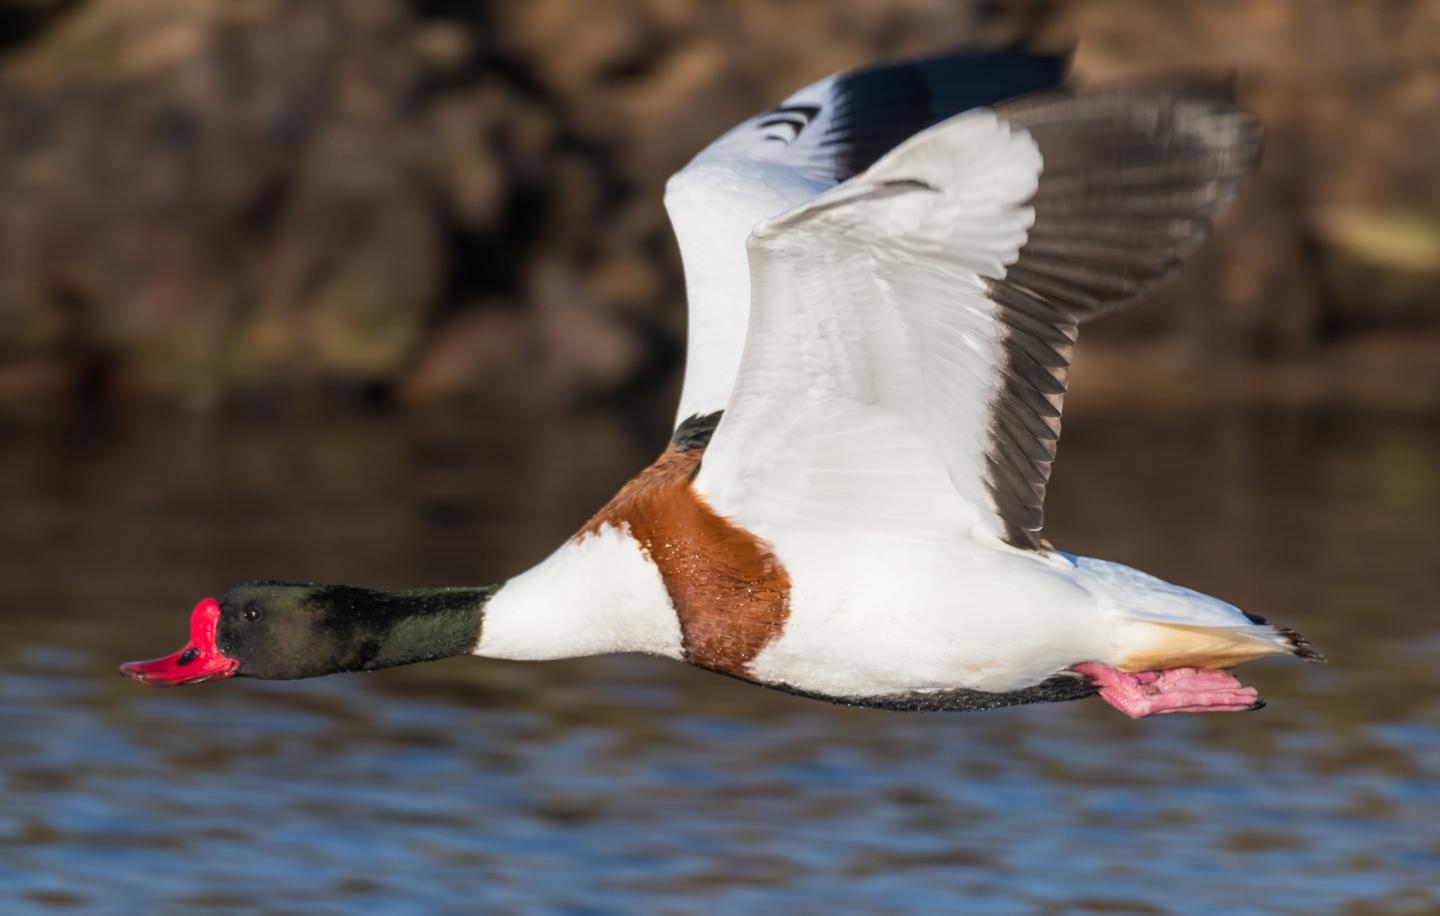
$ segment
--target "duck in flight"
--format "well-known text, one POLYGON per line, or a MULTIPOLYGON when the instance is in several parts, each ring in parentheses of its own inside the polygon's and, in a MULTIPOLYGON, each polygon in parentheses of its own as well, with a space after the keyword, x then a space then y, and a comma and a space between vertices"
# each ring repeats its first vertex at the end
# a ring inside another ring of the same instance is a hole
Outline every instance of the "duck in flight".
POLYGON ((664 200, 682 251, 689 308, 688 357, 676 427, 668 448, 545 561, 498 586, 397 591, 269 581, 248 582, 194 608, 189 644, 171 656, 122 666, 133 679, 160 686, 243 676, 285 679, 394 666, 465 654, 529 661, 632 651, 663 656, 774 688, 845 704, 898 709, 978 709, 1097 696, 1129 716, 1257 709, 1263 702, 1229 672, 1237 664, 1275 654, 1322 660, 1299 633, 1120 564, 1067 554, 1041 540, 1043 497, 1057 445, 1070 356, 1082 324, 1132 302, 1176 271, 1259 158, 1260 129, 1222 89, 1193 85, 1077 91, 1065 87, 1065 59, 1008 51, 954 54, 839 74, 806 88, 724 134, 669 180, 664 200))

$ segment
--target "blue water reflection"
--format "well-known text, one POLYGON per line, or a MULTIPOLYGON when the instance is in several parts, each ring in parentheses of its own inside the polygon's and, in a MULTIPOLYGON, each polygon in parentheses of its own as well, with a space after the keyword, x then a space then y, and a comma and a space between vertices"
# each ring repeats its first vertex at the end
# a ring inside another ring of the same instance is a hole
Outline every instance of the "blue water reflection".
POLYGON ((625 657, 530 666, 463 659, 398 671, 279 684, 239 681, 184 690, 144 690, 114 674, 115 661, 173 649, 193 600, 251 574, 298 576, 388 586, 495 579, 542 554, 645 458, 656 432, 596 419, 530 427, 492 443, 484 428, 353 417, 304 426, 144 424, 113 429, 96 449, 75 458, 76 429, 36 429, 0 444, 6 511, 0 597, 0 912, 161 912, 958 912, 1434 912, 1440 909, 1440 687, 1432 522, 1440 516, 1440 430, 1420 420, 1198 413, 1086 417, 1065 449, 1052 497, 1052 535, 1067 548, 1132 562, 1295 623, 1336 660, 1329 668, 1269 663, 1248 670, 1272 704, 1261 714, 1129 722, 1096 702, 944 716, 849 710, 769 692, 662 661, 625 657))

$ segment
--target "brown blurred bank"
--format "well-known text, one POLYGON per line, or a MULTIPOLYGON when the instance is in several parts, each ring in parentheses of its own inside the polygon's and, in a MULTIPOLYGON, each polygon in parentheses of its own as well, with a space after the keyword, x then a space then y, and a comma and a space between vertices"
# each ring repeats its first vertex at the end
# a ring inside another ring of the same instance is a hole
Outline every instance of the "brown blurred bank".
POLYGON ((1043 47, 1075 46, 1077 78, 1095 83, 1182 68, 1238 73, 1242 98, 1267 124, 1267 157, 1212 241, 1154 303, 1089 330, 1075 381, 1096 391, 1186 396, 1201 385, 1241 396, 1434 409, 1440 402, 1440 4, 1429 0, 1117 0, 710 2, 699 0, 0 0, 0 413, 84 401, 211 407, 249 400, 332 394, 414 404, 503 401, 554 405, 614 398, 674 383, 684 326, 679 267, 659 198, 665 177, 723 129, 812 79, 879 58, 1024 38, 1043 47))

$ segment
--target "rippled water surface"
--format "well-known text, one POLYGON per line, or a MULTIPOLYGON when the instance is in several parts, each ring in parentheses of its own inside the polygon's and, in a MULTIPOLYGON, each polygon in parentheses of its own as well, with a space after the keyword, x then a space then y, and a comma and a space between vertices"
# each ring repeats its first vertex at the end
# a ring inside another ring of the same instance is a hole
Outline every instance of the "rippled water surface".
POLYGON ((591 417, 549 423, 358 416, 279 421, 92 421, 0 429, 0 912, 759 912, 1278 912, 1435 913, 1440 904, 1440 422, 1424 417, 1190 409, 1085 413, 1070 418, 1050 502, 1050 536, 1065 548, 1131 563, 1299 627, 1333 658, 1326 668, 1272 661, 1245 669, 1271 705, 1256 714, 1129 721, 1095 701, 976 714, 905 714, 845 709, 774 693, 656 659, 612 658, 531 666, 466 659, 377 673, 286 683, 236 681, 172 691, 143 689, 114 673, 117 661, 174 650, 195 600, 257 575, 395 587, 496 581, 546 554, 664 441, 655 423, 591 417))

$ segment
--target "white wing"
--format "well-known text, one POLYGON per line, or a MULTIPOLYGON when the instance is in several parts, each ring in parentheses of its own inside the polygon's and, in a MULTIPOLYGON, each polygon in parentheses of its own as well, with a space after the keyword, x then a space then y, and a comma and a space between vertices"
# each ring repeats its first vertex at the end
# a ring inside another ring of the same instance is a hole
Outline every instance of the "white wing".
POLYGON ((665 202, 683 257, 689 308, 687 363, 677 422, 723 409, 728 398, 741 357, 749 313, 750 281, 745 242, 759 221, 790 211, 857 174, 906 138, 958 112, 1059 85, 1067 63, 1061 58, 1003 51, 958 54, 879 67, 833 76, 793 94, 778 107, 749 119, 710 145, 667 183, 665 202))
POLYGON ((912 537, 996 539, 1023 548, 1038 547, 1044 490, 1058 437, 1070 352, 1080 322, 1127 302, 1175 270, 1257 158, 1257 126, 1218 94, 1193 90, 1120 90, 1077 97, 1051 96, 958 115, 910 139, 853 179, 756 229, 749 243, 753 312, 738 377, 695 484, 717 509, 763 536, 779 526, 884 529, 912 537))

